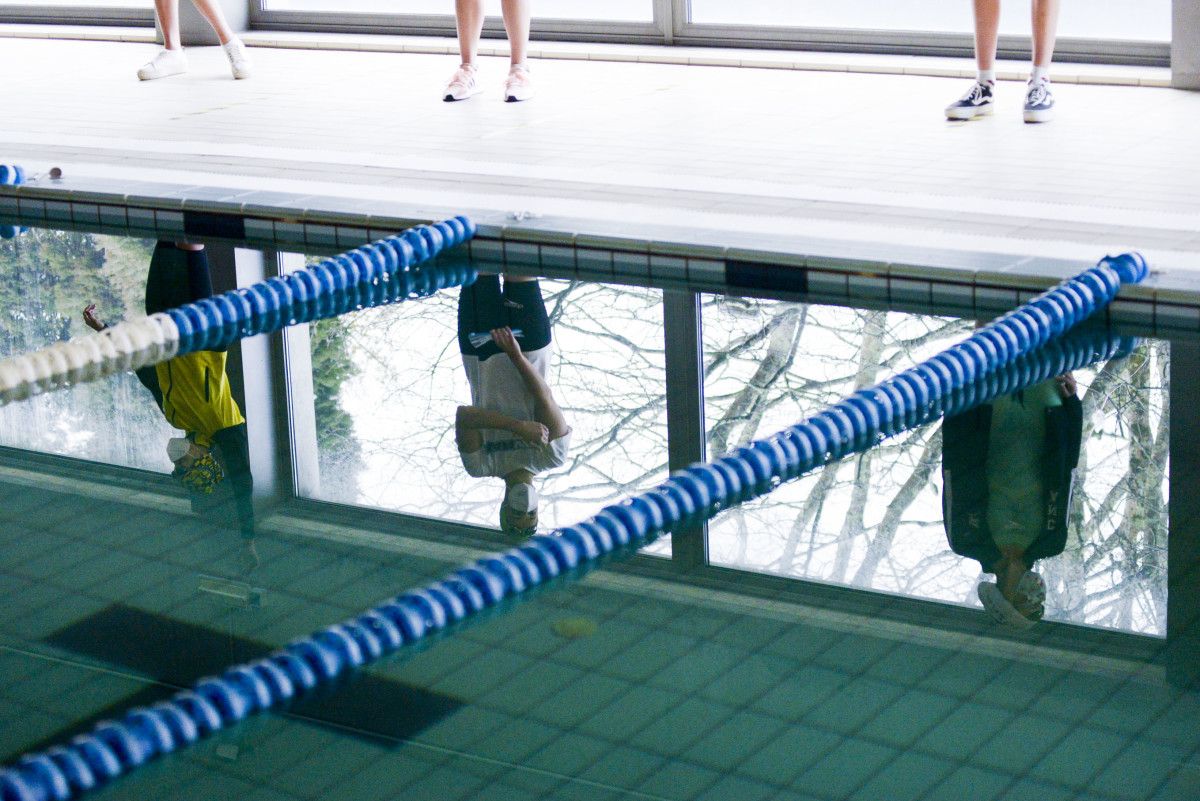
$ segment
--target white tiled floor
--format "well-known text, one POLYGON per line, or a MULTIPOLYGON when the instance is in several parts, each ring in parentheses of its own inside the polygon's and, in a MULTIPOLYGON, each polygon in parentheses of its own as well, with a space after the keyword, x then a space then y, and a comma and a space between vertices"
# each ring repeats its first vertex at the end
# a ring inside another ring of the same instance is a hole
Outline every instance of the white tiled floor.
POLYGON ((463 104, 442 104, 439 90, 457 60, 445 55, 256 49, 257 77, 234 83, 218 50, 193 49, 190 75, 148 84, 137 83, 132 72, 155 51, 149 44, 7 39, 0 50, 0 73, 8 77, 9 102, 0 123, 0 159, 42 169, 58 163, 72 175, 123 174, 229 186, 400 200, 430 210, 530 211, 548 217, 607 221, 630 227, 680 225, 738 245, 747 232, 758 238, 798 237, 1049 256, 1092 261, 1106 251, 1139 247, 1172 272, 1195 268, 1200 244, 1200 158, 1194 144, 1200 125, 1200 94, 1166 89, 1059 84, 1059 119, 1048 125, 1026 126, 1020 120, 1021 84, 1001 83, 997 116, 968 124, 944 122, 940 109, 965 88, 961 79, 790 70, 545 60, 534 65, 541 96, 527 104, 504 104, 499 97, 505 63, 495 58, 482 66, 487 93, 463 104))

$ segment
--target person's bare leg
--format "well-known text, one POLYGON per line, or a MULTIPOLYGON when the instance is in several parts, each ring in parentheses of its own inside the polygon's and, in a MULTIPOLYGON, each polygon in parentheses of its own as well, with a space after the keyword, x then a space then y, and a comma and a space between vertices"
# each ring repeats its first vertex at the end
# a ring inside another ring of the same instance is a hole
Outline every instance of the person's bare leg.
POLYGON ((179 13, 178 0, 154 0, 156 13, 163 33, 163 48, 149 62, 138 69, 137 76, 141 81, 154 80, 180 74, 187 71, 187 61, 182 48, 179 26, 179 13))
POLYGON ((945 109, 946 118, 950 120, 965 121, 989 115, 993 112, 993 93, 995 82, 995 62, 999 24, 1000 0, 973 0, 975 30, 975 52, 978 70, 977 79, 963 96, 945 109))
POLYGON ((181 50, 179 27, 179 21, 178 0, 155 0, 155 7, 164 38, 164 48, 168 50, 181 50))
POLYGON ((975 47, 977 66, 980 71, 990 71, 994 69, 997 48, 1000 14, 1000 0, 974 0, 975 38, 975 47))
POLYGON ((510 43, 511 56, 510 65, 523 65, 526 59, 530 30, 530 19, 531 15, 529 0, 502 0, 502 13, 506 32, 510 43))
POLYGON ((1026 123, 1037 123, 1049 121, 1053 116, 1054 99, 1050 90, 1049 71, 1054 48, 1060 0, 1032 0, 1031 14, 1033 31, 1032 66, 1029 84, 1027 90, 1024 118, 1026 123))
POLYGON ((1052 60, 1056 37, 1056 32, 1060 6, 1060 0, 1032 0, 1033 55, 1033 67, 1038 68, 1048 68, 1052 60))
POLYGON ((477 58, 478 47, 484 22, 484 16, 483 0, 456 0, 456 13, 458 37, 460 46, 461 63, 474 66, 477 58))
MULTIPOLYGON (((213 28, 221 44, 226 44, 235 37, 227 22, 219 5, 213 0, 191 0, 200 13, 213 28)), ((177 6, 178 0, 175 0, 177 6)))

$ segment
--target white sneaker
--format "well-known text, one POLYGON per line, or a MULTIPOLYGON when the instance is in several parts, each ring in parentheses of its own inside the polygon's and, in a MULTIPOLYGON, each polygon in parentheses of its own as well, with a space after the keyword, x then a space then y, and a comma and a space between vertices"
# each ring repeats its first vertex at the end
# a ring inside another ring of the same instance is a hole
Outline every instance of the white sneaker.
POLYGON ((945 109, 946 118, 950 120, 969 120, 992 114, 993 110, 993 98, 994 84, 990 81, 977 81, 960 99, 945 109))
POLYGON ((463 63, 454 74, 444 90, 444 102, 452 102, 465 100, 477 94, 481 91, 476 79, 478 70, 472 65, 463 63))
POLYGON ((528 68, 523 65, 513 65, 505 82, 505 102, 518 102, 531 99, 535 93, 528 68))
POLYGON ((140 68, 137 73, 138 78, 143 81, 153 80, 183 73, 187 70, 187 60, 182 50, 170 50, 164 48, 149 62, 140 68))
POLYGON ((221 46, 229 60, 233 77, 239 80, 248 78, 252 75, 253 65, 246 52, 244 44, 240 39, 235 38, 221 46))
POLYGON ((1050 121, 1053 117, 1055 102, 1050 87, 1049 79, 1043 78, 1028 83, 1023 115, 1025 123, 1038 123, 1050 121))

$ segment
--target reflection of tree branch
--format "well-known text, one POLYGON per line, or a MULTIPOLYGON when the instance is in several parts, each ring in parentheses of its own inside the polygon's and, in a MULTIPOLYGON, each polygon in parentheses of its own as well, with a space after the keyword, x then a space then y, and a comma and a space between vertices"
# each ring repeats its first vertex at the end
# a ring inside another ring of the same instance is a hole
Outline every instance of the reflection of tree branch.
POLYGON ((942 449, 942 432, 940 428, 931 434, 915 469, 889 503, 882 521, 875 529, 875 533, 867 547, 867 554, 851 582, 859 586, 870 586, 877 566, 890 552, 894 538, 904 513, 928 483, 935 468, 940 465, 942 449))
MULTIPOLYGON (((781 572, 790 572, 795 569, 796 558, 803 534, 816 517, 821 505, 836 477, 838 464, 835 463, 824 467, 800 512, 794 519, 781 554, 776 563, 777 570, 781 572)), ((810 539, 809 554, 812 549, 812 540, 810 539)))
MULTIPOLYGON (((789 310, 775 317, 763 330, 764 335, 769 335, 767 352, 760 361, 754 374, 745 384, 719 419, 713 424, 709 437, 714 453, 727 452, 733 426, 738 422, 743 421, 751 414, 763 396, 768 391, 791 364, 801 337, 808 308, 802 305, 799 309, 789 310)), ((748 425, 743 428, 742 443, 753 436, 754 430, 748 425)))

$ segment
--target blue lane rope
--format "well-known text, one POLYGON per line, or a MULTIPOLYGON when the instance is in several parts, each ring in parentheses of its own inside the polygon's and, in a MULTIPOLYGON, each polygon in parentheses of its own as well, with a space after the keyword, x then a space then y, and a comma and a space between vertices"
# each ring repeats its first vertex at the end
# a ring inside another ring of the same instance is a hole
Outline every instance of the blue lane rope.
MULTIPOLYGON (((619 550, 633 551, 663 533, 694 525, 730 506, 766 494, 782 482, 939 417, 1118 353, 1129 346, 1126 340, 1061 335, 1112 300, 1122 284, 1140 282, 1149 271, 1140 255, 1129 254, 1107 259, 973 333, 968 339, 877 385, 861 391, 798 424, 718 458, 678 471, 657 487, 605 508, 589 519, 460 568, 439 581, 392 598, 359 615, 297 640, 264 658, 233 667, 151 707, 139 707, 64 744, 25 756, 0 774, 0 801, 65 801, 104 784, 163 754, 172 753, 260 711, 281 707, 319 686, 533 587, 619 550)), ((194 330, 192 344, 221 342, 231 333, 222 321, 220 334, 194 330)), ((201 326, 208 324, 207 310, 196 314, 201 326)))
POLYGON ((159 362, 194 351, 225 348, 237 340, 288 326, 341 315, 347 312, 427 296, 445 287, 471 284, 478 274, 466 259, 433 260, 438 254, 473 237, 477 228, 469 218, 462 216, 429 225, 421 225, 291 273, 145 317, 124 321, 102 331, 50 345, 32 352, 0 359, 0 405, 159 362))
POLYGON ((461 216, 428 225, 421 225, 297 271, 166 311, 179 330, 179 355, 200 350, 222 349, 242 338, 361 309, 429 295, 441 289, 473 282, 476 273, 464 259, 422 270, 418 267, 448 248, 472 239, 477 228, 469 218, 461 216))

